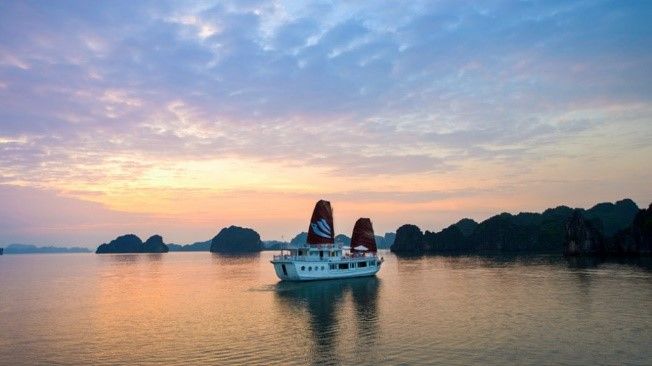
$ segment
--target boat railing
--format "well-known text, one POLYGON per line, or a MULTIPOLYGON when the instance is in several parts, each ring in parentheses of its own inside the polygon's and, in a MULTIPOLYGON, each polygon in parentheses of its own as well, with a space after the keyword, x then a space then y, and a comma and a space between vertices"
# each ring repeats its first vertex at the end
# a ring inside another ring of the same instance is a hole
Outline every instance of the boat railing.
POLYGON ((338 261, 356 260, 364 258, 373 259, 378 259, 377 255, 367 255, 369 256, 361 255, 347 255, 343 256, 331 257, 303 256, 287 254, 283 254, 281 255, 274 255, 272 260, 284 260, 305 261, 309 261, 332 262, 338 261))

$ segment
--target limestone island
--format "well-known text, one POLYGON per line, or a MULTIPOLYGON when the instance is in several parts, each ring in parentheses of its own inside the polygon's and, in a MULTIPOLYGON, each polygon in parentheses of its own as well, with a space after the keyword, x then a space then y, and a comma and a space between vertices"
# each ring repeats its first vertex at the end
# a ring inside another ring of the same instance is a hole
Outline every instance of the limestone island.
POLYGON ((252 229, 235 226, 231 226, 223 229, 211 240, 210 252, 221 253, 232 253, 255 252, 260 252, 263 248, 262 242, 258 233, 252 229))
POLYGON ((630 225, 618 231, 612 235, 608 235, 603 232, 601 222, 587 218, 581 210, 576 210, 566 225, 566 241, 564 251, 564 256, 650 256, 652 252, 652 203, 648 208, 639 210, 630 225))
POLYGON ((159 235, 153 235, 143 243, 139 237, 133 234, 128 234, 126 235, 120 236, 108 243, 101 244, 96 250, 96 254, 115 253, 165 253, 169 251, 168 247, 163 242, 163 238, 159 235))
POLYGON ((426 254, 455 253, 470 254, 493 253, 541 253, 562 254, 569 256, 649 256, 652 237, 652 207, 640 210, 630 198, 613 203, 607 202, 598 204, 589 209, 575 209, 563 206, 548 209, 541 213, 523 212, 516 215, 505 213, 493 216, 479 223, 469 219, 464 219, 438 232, 423 231, 415 225, 407 224, 398 228, 391 252, 403 254, 426 254))

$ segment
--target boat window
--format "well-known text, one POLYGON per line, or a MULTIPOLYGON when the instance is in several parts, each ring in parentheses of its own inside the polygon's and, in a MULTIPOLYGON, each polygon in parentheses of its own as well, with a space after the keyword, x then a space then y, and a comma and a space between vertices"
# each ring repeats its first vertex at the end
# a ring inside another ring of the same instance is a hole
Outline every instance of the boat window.
POLYGON ((302 266, 301 269, 303 271, 305 271, 305 266, 302 266))
POLYGON ((339 269, 344 270, 349 268, 348 263, 340 263, 338 266, 339 269))
POLYGON ((334 264, 330 264, 330 268, 331 270, 335 270, 336 269, 336 265, 334 264))
POLYGON ((324 270, 325 269, 323 265, 321 268, 321 270, 324 270))
POLYGON ((358 267, 362 268, 363 267, 367 267, 367 263, 365 262, 358 262, 358 267))
POLYGON ((301 250, 299 250, 298 253, 299 256, 302 256, 303 255, 303 251, 301 250))
POLYGON ((309 265, 308 270, 311 271, 312 269, 311 265, 310 267, 309 265))
POLYGON ((355 263, 350 263, 350 267, 353 268, 355 268, 355 263))

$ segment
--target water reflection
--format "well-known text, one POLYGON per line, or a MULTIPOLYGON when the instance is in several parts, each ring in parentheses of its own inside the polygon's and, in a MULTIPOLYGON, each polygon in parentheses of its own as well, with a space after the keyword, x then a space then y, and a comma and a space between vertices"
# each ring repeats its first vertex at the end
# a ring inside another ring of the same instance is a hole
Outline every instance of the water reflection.
POLYGON ((488 268, 515 266, 552 266, 565 267, 571 269, 593 269, 604 266, 619 265, 638 267, 647 270, 652 270, 652 258, 648 257, 565 257, 561 254, 543 253, 494 252, 476 253, 451 253, 401 254, 393 254, 399 262, 404 265, 412 263, 421 263, 430 259, 441 259, 440 263, 446 268, 459 269, 483 267, 488 268))
POLYGON ((569 257, 565 258, 565 262, 568 268, 573 269, 587 269, 596 268, 604 262, 604 260, 600 258, 596 257, 569 257))
POLYGON ((356 348, 353 354, 366 354, 373 353, 373 347, 377 344, 379 316, 378 311, 378 292, 380 281, 377 277, 373 277, 354 281, 351 285, 351 291, 355 312, 358 335, 354 343, 356 348))
POLYGON ((155 262, 160 261, 164 258, 165 254, 161 253, 118 253, 114 254, 101 254, 96 256, 100 261, 115 264, 126 264, 133 263, 145 260, 151 262, 155 262))
POLYGON ((249 264, 258 263, 260 260, 261 252, 253 252, 251 253, 245 252, 243 253, 210 253, 212 260, 215 264, 226 265, 234 265, 249 264))
POLYGON ((574 269, 592 269, 607 265, 621 265, 638 267, 647 270, 652 270, 652 258, 646 257, 617 257, 613 258, 593 257, 569 257, 563 259, 569 268, 574 269))
POLYGON ((519 259, 491 258, 424 256, 418 260, 402 260, 383 252, 386 262, 377 278, 307 283, 279 283, 269 263, 273 252, 262 252, 253 263, 245 256, 221 256, 203 252, 154 255, 92 255, 86 254, 6 256, 0 262, 0 365, 111 365, 122 364, 203 365, 212 364, 271 365, 338 364, 351 365, 476 365, 606 364, 650 365, 652 349, 650 300, 652 296, 652 272, 641 268, 651 259, 627 260, 601 263, 595 268, 571 268, 561 255, 519 259))
POLYGON ((306 310, 309 317, 308 322, 313 340, 314 348, 311 353, 313 363, 320 364, 339 364, 338 346, 345 352, 371 354, 378 334, 378 297, 381 281, 375 277, 349 279, 298 283, 288 282, 281 282, 276 285, 275 297, 284 308, 289 308, 290 312, 294 317, 306 310), (353 322, 356 329, 355 334, 355 339, 351 340, 345 332, 350 331, 349 324, 341 315, 342 309, 350 308, 349 301, 353 304, 353 322))

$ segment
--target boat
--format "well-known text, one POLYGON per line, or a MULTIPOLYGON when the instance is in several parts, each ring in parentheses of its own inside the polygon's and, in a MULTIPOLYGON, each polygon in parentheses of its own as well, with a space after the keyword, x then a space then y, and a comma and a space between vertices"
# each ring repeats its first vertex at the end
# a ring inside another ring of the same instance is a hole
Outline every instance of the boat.
POLYGON ((333 212, 329 201, 321 200, 316 203, 311 219, 306 242, 296 247, 283 249, 279 255, 275 255, 271 261, 274 267, 276 275, 283 281, 305 281, 374 276, 380 269, 384 259, 378 257, 372 223, 369 218, 361 218, 356 221, 351 239, 350 248, 345 247, 343 243, 335 242, 333 219, 333 212))

